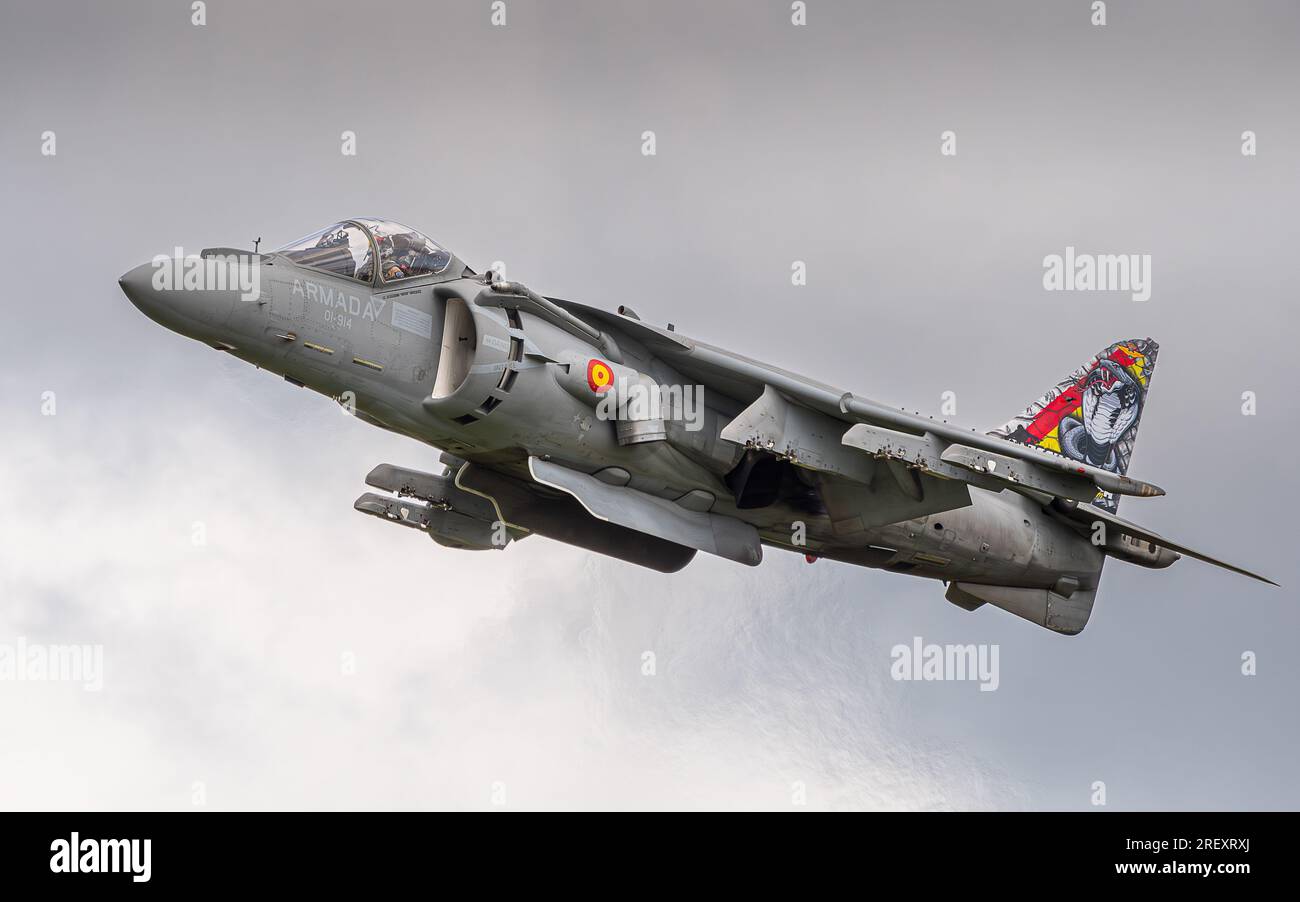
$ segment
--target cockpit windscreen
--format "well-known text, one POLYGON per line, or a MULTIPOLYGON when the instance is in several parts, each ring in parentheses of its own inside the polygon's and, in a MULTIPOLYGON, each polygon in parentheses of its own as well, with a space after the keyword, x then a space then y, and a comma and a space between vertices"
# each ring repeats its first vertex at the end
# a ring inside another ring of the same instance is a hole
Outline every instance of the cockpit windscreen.
POLYGON ((337 275, 370 284, 373 277, 373 253, 370 241, 364 230, 354 223, 342 222, 300 240, 277 251, 297 264, 318 268, 337 275))
POLYGON ((414 277, 439 274, 445 271, 451 262, 452 255, 420 232, 395 222, 366 219, 360 221, 373 235, 379 254, 381 279, 386 283, 414 277))

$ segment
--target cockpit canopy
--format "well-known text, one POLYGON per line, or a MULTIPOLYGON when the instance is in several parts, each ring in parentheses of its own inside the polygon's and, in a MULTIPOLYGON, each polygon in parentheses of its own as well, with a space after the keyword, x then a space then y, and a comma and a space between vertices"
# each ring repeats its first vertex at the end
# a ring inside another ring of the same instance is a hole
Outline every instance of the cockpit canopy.
POLYGON ((370 284, 378 273, 380 283, 391 283, 412 278, 447 273, 455 259, 452 254, 418 231, 394 222, 367 218, 341 221, 276 251, 297 264, 321 269, 339 276, 370 284))

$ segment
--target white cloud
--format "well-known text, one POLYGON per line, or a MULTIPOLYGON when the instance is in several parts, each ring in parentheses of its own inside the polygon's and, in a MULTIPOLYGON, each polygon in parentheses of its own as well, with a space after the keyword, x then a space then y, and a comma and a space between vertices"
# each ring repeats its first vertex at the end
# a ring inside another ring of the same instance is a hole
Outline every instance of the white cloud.
POLYGON ((504 784, 506 807, 790 807, 794 782, 805 784, 808 807, 924 808, 1022 805, 1015 786, 972 761, 902 735, 888 723, 900 696, 883 692, 888 646, 871 635, 871 617, 846 599, 843 570, 773 553, 757 571, 700 555, 685 572, 667 577, 533 537, 502 552, 455 552, 349 509, 368 467, 382 460, 426 466, 435 454, 333 414, 324 400, 299 392, 290 400, 320 414, 274 433, 250 429, 249 411, 236 390, 231 403, 188 414, 177 400, 129 422, 69 407, 20 431, 8 446, 13 465, 0 472, 0 494, 42 501, 0 521, 0 543, 18 553, 8 557, 0 638, 99 643, 105 646, 105 689, 93 694, 67 684, 0 684, 0 717, 16 740, 0 746, 0 768, 23 779, 0 782, 2 807, 189 807, 194 782, 202 782, 213 808, 491 808, 494 783, 504 784), (656 653, 656 676, 641 675, 642 652, 656 653), (206 546, 190 542, 196 519, 206 528, 206 546), (343 653, 355 654, 356 674, 342 674, 343 653))

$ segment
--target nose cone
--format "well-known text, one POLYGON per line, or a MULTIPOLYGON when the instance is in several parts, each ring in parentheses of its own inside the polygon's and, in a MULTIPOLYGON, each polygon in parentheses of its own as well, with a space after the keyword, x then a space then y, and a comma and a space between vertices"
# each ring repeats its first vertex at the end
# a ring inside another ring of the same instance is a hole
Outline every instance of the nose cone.
MULTIPOLYGON (((149 318, 169 329, 194 338, 209 340, 223 327, 240 295, 239 289, 227 286, 235 284, 233 279, 215 288, 200 278, 202 271, 183 276, 180 266, 163 258, 162 264, 173 264, 170 271, 157 261, 140 265, 119 277, 119 286, 128 299, 149 318)), ((194 265, 187 259, 185 265, 194 265)))
POLYGON ((157 320, 154 310, 161 302, 161 292, 156 291, 151 283, 155 268, 150 264, 142 264, 122 275, 119 279, 119 286, 128 299, 139 309, 151 318, 157 320))

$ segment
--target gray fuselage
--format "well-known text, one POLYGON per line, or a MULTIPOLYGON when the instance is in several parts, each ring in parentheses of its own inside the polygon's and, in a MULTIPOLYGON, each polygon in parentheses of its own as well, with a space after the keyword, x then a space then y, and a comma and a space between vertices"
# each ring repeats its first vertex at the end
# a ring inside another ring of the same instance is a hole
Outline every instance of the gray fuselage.
MULTIPOLYGON (((1105 553, 1023 494, 969 487, 969 504, 891 523, 846 524, 808 496, 787 492, 766 505, 740 508, 727 480, 747 450, 719 434, 754 399, 752 390, 709 388, 693 423, 666 419, 664 440, 621 445, 612 422, 604 421, 572 383, 583 378, 582 361, 603 356, 600 346, 546 318, 481 302, 492 286, 457 263, 445 273, 384 285, 377 273, 369 284, 300 265, 279 254, 259 256, 260 295, 244 300, 236 290, 157 290, 151 263, 123 275, 121 286, 134 303, 160 324, 348 405, 364 420, 433 446, 480 467, 529 481, 528 457, 557 461, 582 473, 626 472, 628 487, 662 498, 681 498, 695 491, 711 512, 752 524, 764 544, 805 554, 937 579, 1004 586, 1049 587, 1070 576, 1084 589, 1095 588, 1105 553)), ((616 335, 623 364, 663 385, 691 385, 694 381, 645 348, 632 331, 616 335)), ((812 488, 819 476, 793 462, 792 473, 812 488)))

